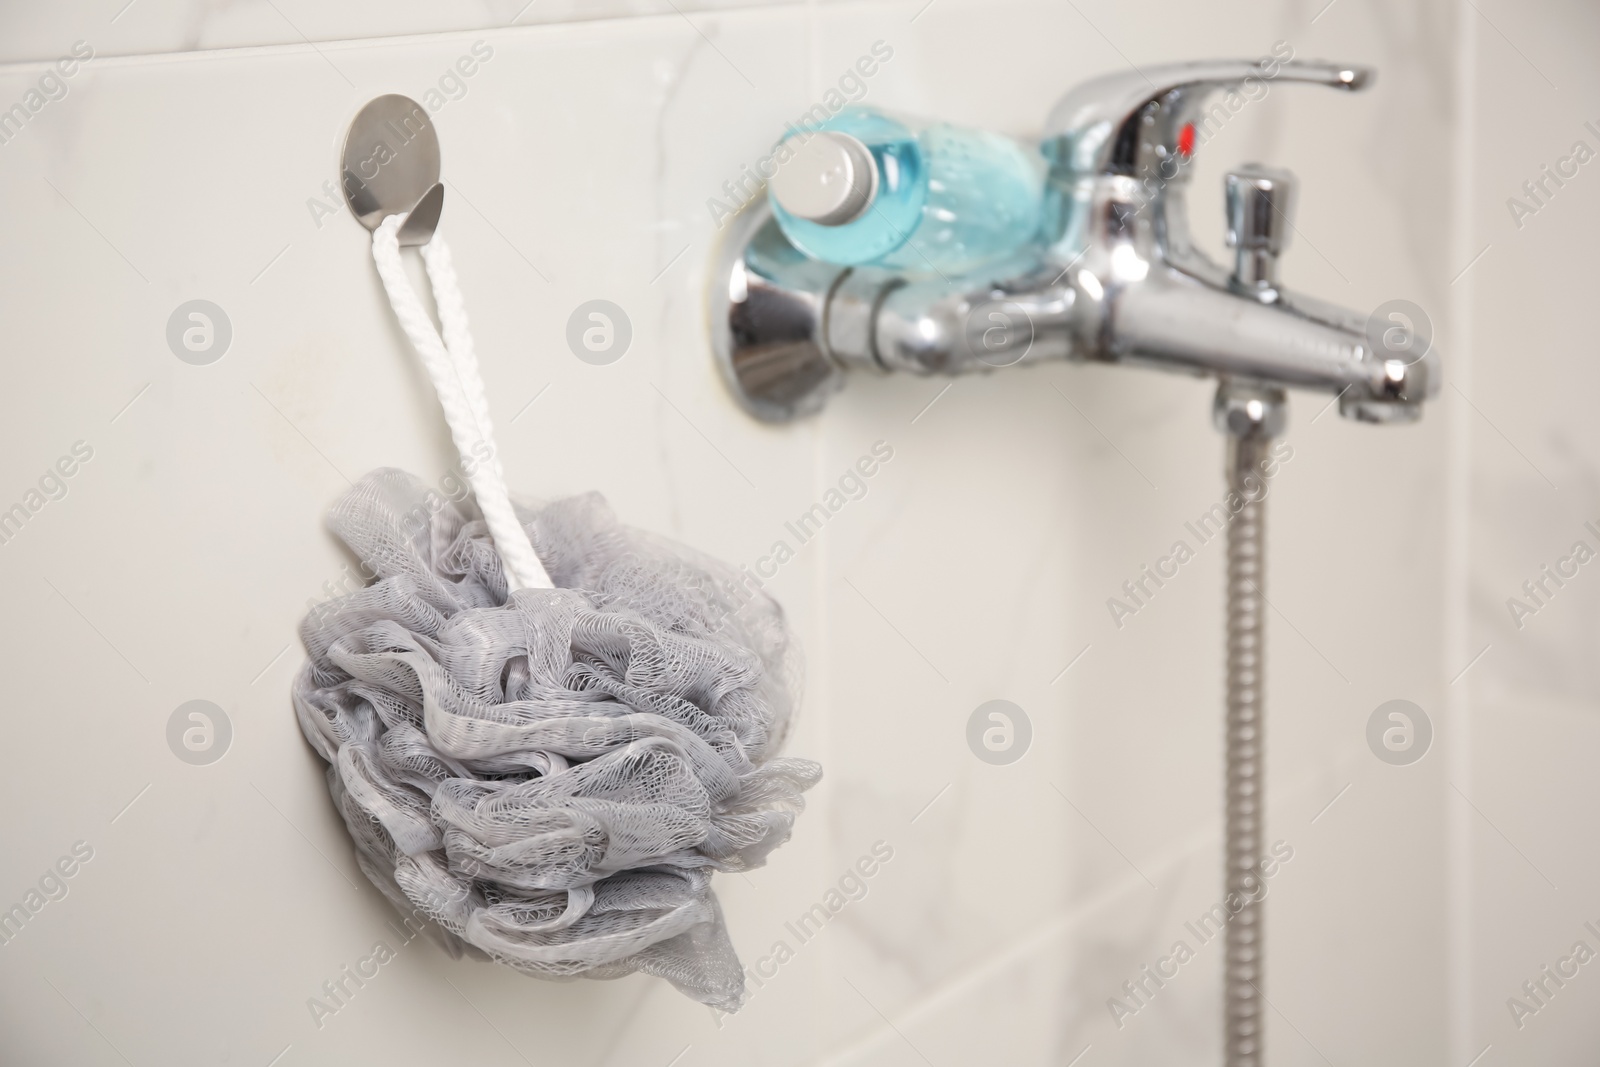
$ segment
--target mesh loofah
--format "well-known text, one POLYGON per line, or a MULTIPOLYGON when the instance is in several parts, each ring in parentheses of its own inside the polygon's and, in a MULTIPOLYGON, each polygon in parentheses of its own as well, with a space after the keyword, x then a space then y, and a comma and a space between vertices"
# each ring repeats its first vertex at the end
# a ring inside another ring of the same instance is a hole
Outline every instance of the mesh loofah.
POLYGON ((639 971, 665 978, 696 1000, 731 1011, 743 1000, 744 978, 710 885, 712 872, 750 870, 786 839, 820 768, 814 762, 778 756, 794 714, 798 684, 797 654, 779 607, 763 594, 740 586, 740 572, 675 544, 620 526, 596 493, 517 513, 556 589, 508 589, 486 526, 403 472, 384 468, 368 475, 334 506, 329 525, 377 577, 370 586, 315 608, 300 627, 310 659, 293 686, 294 705, 305 736, 328 765, 328 786, 355 842, 362 870, 401 911, 432 918, 452 951, 477 951, 526 973, 546 978, 612 978, 639 971))

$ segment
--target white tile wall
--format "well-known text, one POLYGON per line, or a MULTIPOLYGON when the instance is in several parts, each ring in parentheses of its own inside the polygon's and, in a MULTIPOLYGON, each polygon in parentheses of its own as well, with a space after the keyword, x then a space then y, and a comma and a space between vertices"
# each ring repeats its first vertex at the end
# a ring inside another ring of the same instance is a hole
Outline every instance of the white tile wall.
POLYGON ((89 41, 99 54, 120 56, 268 46, 298 46, 310 52, 323 42, 469 31, 496 31, 542 24, 665 15, 686 17, 693 12, 697 26, 703 13, 798 3, 802 0, 341 0, 337 4, 310 0, 95 0, 66 7, 13 4, 0 11, 0 61, 53 60, 78 40, 89 41))
POLYGON ((1593 412, 1600 381, 1593 360, 1594 235, 1600 219, 1600 184, 1591 161, 1560 187, 1549 179, 1534 200, 1522 189, 1584 142, 1591 155, 1600 149, 1600 83, 1592 59, 1600 17, 1591 5, 1546 2, 1531 10, 1486 3, 1476 25, 1477 100, 1470 202, 1471 253, 1488 250, 1460 284, 1469 288, 1473 348, 1470 379, 1450 402, 1469 411, 1471 564, 1466 591, 1466 655, 1484 654, 1462 683, 1472 740, 1458 795, 1451 796, 1465 846, 1461 869, 1469 888, 1461 915, 1471 958, 1465 1018, 1475 1049, 1491 1042, 1507 1062, 1583 1063, 1600 1047, 1600 983, 1589 966, 1561 987, 1538 973, 1571 953, 1577 940, 1600 951, 1600 902, 1600 792, 1593 766, 1600 747, 1600 681, 1595 657, 1600 590, 1587 565, 1561 588, 1548 579, 1535 601, 1521 588, 1583 541, 1600 550, 1600 539, 1584 523, 1600 523, 1600 441, 1593 412), (1512 596, 1538 611, 1515 622, 1507 603, 1512 596), (1521 984, 1544 980, 1547 992, 1529 999, 1521 984), (1537 213, 1513 213, 1512 197, 1537 213))
POLYGON ((810 423, 762 428, 733 407, 708 360, 701 298, 716 231, 704 202, 878 39, 895 50, 868 86, 867 102, 1028 134, 1070 85, 1126 66, 1269 50, 1378 64, 1379 86, 1362 97, 1278 87, 1205 147, 1193 189, 1195 230, 1220 255, 1221 174, 1250 157, 1292 166, 1302 180, 1289 283, 1358 309, 1409 298, 1430 312, 1454 382, 1418 427, 1358 427, 1298 395, 1270 517, 1270 833, 1296 849, 1271 889, 1268 962, 1272 1064, 1445 1064, 1586 1061, 1600 979, 1577 978, 1519 1032, 1503 1001, 1595 919, 1595 594, 1583 576, 1518 633, 1501 601, 1600 517, 1581 288, 1592 276, 1589 167, 1518 232, 1501 202, 1600 116, 1589 55, 1595 16, 1576 4, 1309 2, 1115 5, 1106 0, 638 6, 200 4, 141 0, 130 8, 4 11, 0 107, 23 98, 48 59, 84 38, 98 55, 0 151, 8 387, 0 396, 0 505, 82 439, 95 457, 0 553, 11 754, 0 784, 0 903, 81 838, 96 856, 0 957, 0 1061, 32 1064, 395 1063, 1096 1065, 1217 1062, 1220 944, 1210 944, 1121 1029, 1105 1004, 1219 895, 1221 548, 1216 542, 1120 631, 1103 603, 1220 494, 1221 452, 1204 383, 1120 369, 1059 366, 956 381, 856 380, 810 423), (478 39, 495 54, 436 117, 444 144, 446 211, 513 485, 540 496, 601 488, 625 520, 748 563, 877 440, 895 456, 773 583, 808 648, 808 698, 793 751, 822 760, 828 775, 792 840, 763 871, 718 882, 737 946, 751 964, 877 840, 895 850, 868 890, 721 1023, 656 980, 547 985, 416 942, 320 1030, 304 1002, 383 933, 387 905, 364 885, 287 703, 296 619, 345 562, 320 519, 349 478, 386 463, 437 478, 452 461, 427 385, 392 325, 355 222, 312 214, 348 117, 379 92, 424 93, 478 39), (221 703, 236 724, 232 751, 207 769, 173 760, 162 734, 173 707, 198 696, 221 703), (1410 768, 1382 765, 1364 747, 1367 715, 1399 696, 1433 715, 1437 750, 1410 768), (171 309, 196 296, 220 303, 235 326, 232 349, 208 368, 180 364, 162 339, 171 309), (628 310, 634 347, 608 368, 578 363, 561 340, 572 308, 600 296, 628 310), (1022 705, 1036 733, 1023 761, 993 768, 966 751, 966 717, 995 697, 1022 705))

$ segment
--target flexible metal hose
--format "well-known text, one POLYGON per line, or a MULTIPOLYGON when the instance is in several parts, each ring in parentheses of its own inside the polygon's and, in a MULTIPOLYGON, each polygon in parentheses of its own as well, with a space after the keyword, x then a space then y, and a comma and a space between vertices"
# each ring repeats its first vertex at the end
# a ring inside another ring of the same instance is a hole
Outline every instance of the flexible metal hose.
POLYGON ((1243 435, 1228 434, 1228 488, 1246 501, 1230 524, 1227 543, 1226 692, 1225 904, 1231 912, 1237 899, 1242 905, 1226 925, 1224 976, 1225 1067, 1258 1067, 1262 1062, 1262 918, 1260 861, 1263 849, 1263 654, 1264 488, 1261 464, 1271 440, 1265 433, 1253 432, 1243 435))

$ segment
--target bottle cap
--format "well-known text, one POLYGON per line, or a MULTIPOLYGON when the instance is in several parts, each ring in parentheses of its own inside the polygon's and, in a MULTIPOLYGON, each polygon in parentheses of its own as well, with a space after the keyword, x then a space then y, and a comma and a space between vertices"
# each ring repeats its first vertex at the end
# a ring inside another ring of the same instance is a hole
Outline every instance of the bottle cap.
POLYGON ((842 225, 861 217, 872 204, 878 189, 877 166, 870 151, 862 141, 850 135, 833 131, 796 134, 784 142, 794 155, 781 165, 769 182, 769 193, 783 209, 797 218, 828 226, 842 225))

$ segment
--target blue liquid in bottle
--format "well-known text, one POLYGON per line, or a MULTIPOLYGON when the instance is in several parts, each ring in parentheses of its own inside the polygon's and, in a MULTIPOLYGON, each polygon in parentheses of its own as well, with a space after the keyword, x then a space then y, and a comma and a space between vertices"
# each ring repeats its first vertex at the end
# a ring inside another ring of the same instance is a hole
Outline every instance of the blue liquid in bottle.
POLYGON ((812 130, 799 133, 788 143, 795 144, 818 131, 846 134, 865 146, 877 173, 870 201, 856 217, 834 226, 797 216, 772 196, 773 213, 791 243, 815 259, 846 265, 871 265, 918 273, 957 274, 1009 253, 1034 240, 1039 230, 1045 164, 1037 151, 999 134, 934 123, 915 130, 905 121, 869 109, 849 107, 812 130))

